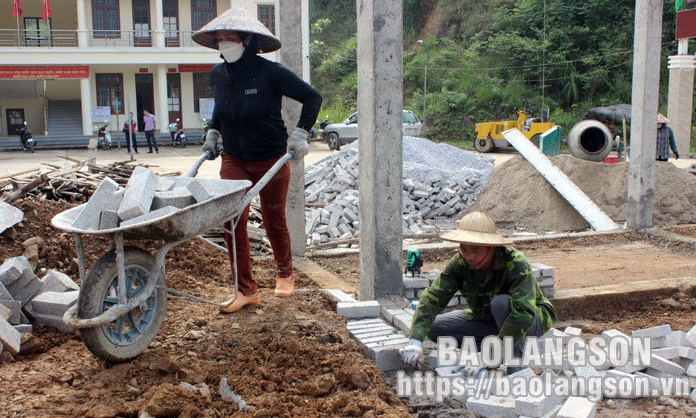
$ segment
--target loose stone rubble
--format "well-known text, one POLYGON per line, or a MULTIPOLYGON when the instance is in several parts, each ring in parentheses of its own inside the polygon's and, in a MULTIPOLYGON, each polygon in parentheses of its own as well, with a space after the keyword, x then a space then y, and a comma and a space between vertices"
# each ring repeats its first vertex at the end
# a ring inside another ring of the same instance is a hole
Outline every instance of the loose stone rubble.
POLYGON ((40 323, 53 327, 63 332, 71 332, 75 330, 63 322, 63 314, 76 303, 80 287, 68 276, 56 270, 48 270, 41 279, 35 273, 30 261, 24 255, 5 260, 0 269, 0 353, 6 348, 13 356, 21 351, 22 334, 33 332, 32 322, 40 323))
MULTIPOLYGON (((494 167, 493 160, 486 156, 471 153, 447 144, 437 144, 423 138, 403 137, 403 229, 405 233, 432 233, 438 230, 429 221, 454 219, 465 211, 486 183, 488 175, 494 167)), ((356 141, 329 156, 305 170, 306 200, 307 204, 305 232, 308 246, 345 240, 356 235, 359 231, 358 146, 356 141)))

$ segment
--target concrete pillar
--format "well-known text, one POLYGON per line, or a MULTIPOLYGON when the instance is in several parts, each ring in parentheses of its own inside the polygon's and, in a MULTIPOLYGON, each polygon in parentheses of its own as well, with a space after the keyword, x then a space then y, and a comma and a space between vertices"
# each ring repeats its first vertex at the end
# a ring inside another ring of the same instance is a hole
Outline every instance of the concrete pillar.
POLYGON ((670 56, 668 64, 669 72, 668 109, 667 117, 670 121, 669 125, 673 130, 678 150, 681 156, 688 157, 690 148, 693 101, 694 77, 694 68, 696 68, 696 56, 680 51, 680 55, 670 56))
POLYGON ((90 78, 86 78, 84 79, 80 79, 80 92, 82 124, 82 135, 93 135, 92 124, 92 105, 91 90, 90 86, 91 82, 90 78))
POLYGON ((168 119, 167 81, 167 66, 164 64, 156 64, 156 72, 154 76, 154 94, 155 106, 154 113, 156 117, 156 131, 162 133, 167 133, 168 119))
POLYGON ((402 252, 402 177, 403 170, 402 117, 403 102, 402 25, 403 7, 402 0, 357 0, 358 91, 359 133, 360 252, 360 300, 374 300, 389 295, 401 295, 403 287, 402 252))
MULTIPOLYGON (((309 26, 308 21, 302 19, 302 7, 308 5, 300 0, 284 0, 277 2, 276 24, 277 34, 283 45, 278 53, 279 61, 288 68, 300 76, 303 74, 302 54, 303 26, 309 26), (282 15, 282 19, 277 18, 282 15)), ((303 254, 306 248, 304 206, 305 201, 304 186, 304 159, 294 159, 290 161, 291 173, 290 183, 286 205, 286 215, 290 232, 292 252, 294 256, 303 254)), ((282 115, 290 134, 297 125, 301 111, 301 104, 291 99, 283 98, 282 115)))
POLYGON ((77 24, 77 34, 78 48, 83 49, 89 46, 88 32, 87 30, 86 19, 85 0, 76 0, 77 24))
POLYGON ((642 230, 652 226, 652 216, 654 204, 654 171, 658 106, 662 16, 663 0, 636 0, 635 12, 633 78, 631 128, 631 141, 627 201, 627 228, 642 230))
POLYGON ((155 8, 155 12, 151 19, 153 27, 153 44, 156 48, 161 49, 165 48, 165 40, 163 22, 163 0, 155 0, 154 4, 155 8))

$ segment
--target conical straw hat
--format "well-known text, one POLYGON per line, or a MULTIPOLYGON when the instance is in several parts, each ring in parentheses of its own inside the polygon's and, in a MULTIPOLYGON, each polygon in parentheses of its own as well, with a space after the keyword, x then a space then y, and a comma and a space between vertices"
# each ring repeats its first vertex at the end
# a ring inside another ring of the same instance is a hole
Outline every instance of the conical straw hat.
POLYGON ((511 244, 513 242, 508 238, 504 237, 496 232, 495 221, 489 216, 482 212, 472 212, 463 217, 457 228, 442 235, 441 239, 465 244, 487 246, 498 246, 511 244))
POLYGON ((219 30, 228 30, 246 32, 256 34, 258 38, 258 42, 259 52, 264 53, 272 52, 281 48, 281 42, 271 33, 269 29, 244 9, 240 8, 237 8, 228 10, 219 16, 209 22, 192 35, 192 39, 197 43, 203 46, 217 50, 218 46, 215 33, 219 30))
POLYGON ((668 123, 670 122, 668 118, 667 118, 663 115, 662 114, 658 114, 657 121, 658 124, 664 123, 668 123))

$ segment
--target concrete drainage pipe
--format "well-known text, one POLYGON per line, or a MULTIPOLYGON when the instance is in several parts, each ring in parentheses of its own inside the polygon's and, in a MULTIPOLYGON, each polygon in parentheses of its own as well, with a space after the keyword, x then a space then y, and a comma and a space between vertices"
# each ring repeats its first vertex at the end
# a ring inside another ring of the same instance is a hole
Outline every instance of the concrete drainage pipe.
POLYGON ((572 155, 581 159, 600 162, 604 160, 612 150, 612 134, 605 124, 596 120, 583 120, 574 125, 570 131, 567 138, 567 145, 572 155))

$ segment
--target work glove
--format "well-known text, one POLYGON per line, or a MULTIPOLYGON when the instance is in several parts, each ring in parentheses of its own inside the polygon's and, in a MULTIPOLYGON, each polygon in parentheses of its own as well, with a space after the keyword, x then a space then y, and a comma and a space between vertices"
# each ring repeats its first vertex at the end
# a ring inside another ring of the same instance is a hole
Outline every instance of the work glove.
POLYGON ((679 155, 676 151, 674 154, 675 154, 675 159, 679 159, 679 155))
POLYGON ((215 129, 209 129, 205 137, 204 143, 202 147, 203 152, 210 152, 208 160, 214 160, 219 154, 218 140, 222 137, 219 131, 215 129))
POLYGON ((415 367, 417 363, 419 358, 423 355, 422 345, 421 341, 415 339, 411 339, 408 345, 400 349, 400 354, 403 361, 405 363, 415 367))
POLYGON ((293 154, 293 159, 298 159, 302 158, 307 155, 309 151, 308 142, 309 135, 308 132, 296 126, 288 139, 287 152, 293 154))

